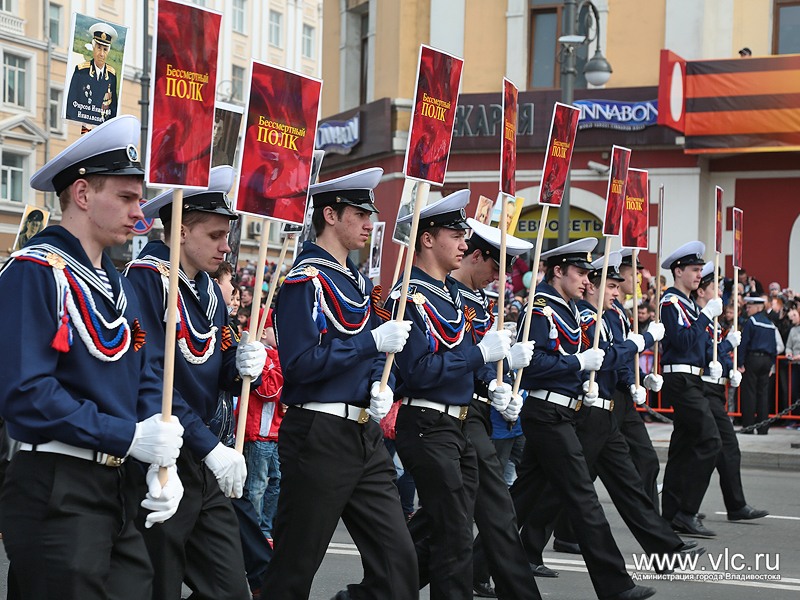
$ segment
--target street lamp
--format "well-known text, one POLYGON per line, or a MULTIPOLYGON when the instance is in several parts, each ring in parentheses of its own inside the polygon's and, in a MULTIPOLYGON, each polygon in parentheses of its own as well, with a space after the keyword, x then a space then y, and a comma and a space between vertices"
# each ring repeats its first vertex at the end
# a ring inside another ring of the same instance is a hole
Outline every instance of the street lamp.
MULTIPOLYGON (((582 0, 579 5, 578 0, 564 0, 564 20, 565 28, 564 35, 558 39, 561 46, 561 79, 562 103, 572 104, 574 100, 574 86, 577 73, 576 48, 596 42, 595 54, 582 69, 587 82, 594 86, 602 86, 608 81, 612 72, 612 68, 600 50, 600 21, 598 9, 590 0, 582 0), (583 24, 587 35, 577 35, 581 13, 584 8, 590 9, 584 13, 583 24), (591 26, 594 19, 594 27, 591 26)), ((563 245, 569 241, 569 176, 565 187, 558 219, 558 244, 563 245)))

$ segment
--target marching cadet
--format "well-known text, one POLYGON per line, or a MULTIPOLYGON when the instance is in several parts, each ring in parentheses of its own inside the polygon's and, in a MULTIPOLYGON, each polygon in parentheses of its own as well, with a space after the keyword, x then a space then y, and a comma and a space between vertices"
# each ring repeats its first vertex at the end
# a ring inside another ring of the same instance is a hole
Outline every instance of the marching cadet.
MULTIPOLYGON (((723 376, 715 379, 708 375, 703 375, 704 388, 721 438, 722 446, 717 458, 716 469, 719 474, 719 481, 727 514, 728 520, 748 520, 760 518, 769 515, 768 511, 756 509, 746 503, 741 478, 741 453, 734 429, 725 407, 727 403, 726 384, 734 388, 739 387, 743 375, 733 366, 732 349, 741 341, 741 333, 735 332, 724 340, 721 327, 717 332, 718 338, 718 360, 723 376)), ((705 264, 701 273, 701 282, 695 293, 695 303, 702 309, 713 296, 714 290, 714 263, 710 261, 705 264)), ((709 335, 707 342, 707 359, 713 361, 713 324, 706 328, 709 335)), ((723 288, 719 285, 720 294, 723 288)))
MULTIPOLYGON (((700 284, 705 248, 703 242, 693 241, 684 244, 663 260, 661 267, 671 270, 675 284, 666 290, 662 299, 661 318, 665 328, 662 358, 663 394, 674 408, 674 429, 671 438, 662 491, 662 514, 679 533, 701 537, 715 537, 715 533, 705 527, 697 514, 710 481, 721 445, 720 435, 706 395, 701 377, 709 366, 707 354, 707 328, 722 311, 721 298, 710 299, 701 310, 690 297, 700 284)), ((721 376, 721 371, 710 376, 717 378, 721 376)))
POLYGON ((117 112, 117 76, 113 67, 106 62, 112 44, 117 36, 116 30, 105 22, 99 22, 89 27, 89 32, 92 36, 91 43, 86 45, 87 50, 92 51, 92 58, 76 66, 71 79, 67 99, 66 115, 68 119, 75 120, 91 124, 99 124, 115 116, 117 112))
MULTIPOLYGON (((743 374, 741 400, 742 427, 746 428, 767 419, 769 415, 768 404, 768 392, 769 378, 774 367, 776 356, 784 350, 784 344, 776 327, 764 311, 765 297, 749 296, 744 298, 748 318, 742 330, 741 350, 738 355, 738 369, 743 374)), ((767 435, 769 430, 767 425, 755 429, 756 434, 767 435)), ((752 433, 752 430, 744 433, 752 433)))
POLYGON ((173 189, 161 194, 144 205, 142 211, 145 217, 160 217, 167 231, 165 242, 155 241, 145 246, 137 259, 129 264, 124 273, 143 301, 143 328, 149 333, 159 366, 163 369, 165 341, 165 316, 171 265, 169 261, 170 244, 180 244, 177 347, 175 352, 173 409, 184 425, 186 444, 176 463, 186 490, 177 514, 164 526, 145 531, 145 541, 155 568, 154 598, 168 599, 179 598, 183 581, 201 597, 238 600, 250 598, 245 572, 237 518, 228 496, 241 497, 246 471, 244 458, 236 450, 225 446, 207 426, 215 415, 220 389, 235 393, 241 389, 241 377, 250 376, 258 383, 266 357, 264 346, 257 341, 248 342, 246 336, 237 344, 228 327, 227 309, 221 290, 208 273, 215 272, 230 249, 227 243, 230 221, 239 218, 230 210, 227 195, 233 184, 235 171, 230 167, 222 166, 211 169, 209 188, 184 192, 180 238, 175 240, 169 236, 172 213, 173 189))
MULTIPOLYGON (((626 367, 637 353, 651 346, 663 337, 664 326, 656 322, 644 336, 631 332, 625 340, 615 337, 612 324, 619 320, 611 305, 618 300, 625 277, 620 273, 619 266, 622 258, 619 252, 610 252, 608 260, 606 287, 603 297, 603 311, 600 347, 605 353, 602 368, 597 372, 598 398, 591 397, 576 415, 576 430, 592 477, 599 476, 625 523, 645 552, 652 555, 661 555, 690 552, 701 555, 705 549, 696 549, 697 543, 693 541, 684 543, 672 530, 669 523, 662 519, 644 488, 614 414, 615 401, 612 397, 622 367, 626 367)), ((592 262, 594 270, 590 273, 583 300, 576 302, 581 314, 581 325, 586 342, 593 340, 597 324, 597 310, 600 300, 601 271, 604 258, 592 262)), ((556 529, 557 539, 575 539, 568 520, 562 510, 556 529)), ((551 502, 551 515, 561 507, 556 500, 551 502)), ((643 390, 636 395, 643 399, 643 390)), ((583 389, 589 388, 586 380, 583 389)))
POLYGON ((174 515, 183 491, 175 469, 183 429, 175 417, 164 423, 160 415, 161 383, 151 367, 152 342, 142 326, 142 310, 130 283, 120 277, 104 249, 125 242, 142 213, 139 205, 144 172, 138 158, 139 120, 123 115, 84 135, 45 165, 31 179, 32 189, 58 194, 63 216, 60 226, 52 226, 35 236, 22 251, 15 253, 0 273, 0 334, 10 349, 0 363, 0 410, 11 436, 21 444, 8 469, 0 500, 2 540, 10 560, 9 584, 21 598, 103 599, 107 598, 144 599, 151 597, 153 572, 142 538, 133 521, 145 479, 143 470, 131 458, 153 466, 146 475, 150 491, 142 506, 155 511, 146 516, 147 527, 174 515), (156 477, 159 466, 169 467, 169 480, 162 491, 156 477))
MULTIPOLYGON (((410 523, 412 532, 424 530, 428 536, 425 555, 418 555, 422 585, 429 576, 431 599, 450 600, 472 598, 472 526, 478 475, 477 453, 463 426, 475 391, 474 372, 486 364, 493 364, 509 355, 511 335, 508 331, 487 331, 476 345, 467 334, 464 303, 457 284, 448 274, 460 267, 466 250, 465 233, 468 227, 464 210, 470 193, 463 189, 421 209, 415 245, 416 265, 412 270, 407 299, 400 299, 400 283, 394 288, 386 305, 394 314, 401 302, 407 302, 406 316, 413 322, 408 342, 396 358, 399 385, 397 391, 403 398, 396 420, 396 448, 405 468, 412 473, 419 495, 426 527, 421 527, 414 516, 410 523)), ((505 410, 511 399, 511 386, 493 379, 485 391, 494 406, 505 410)), ((412 215, 399 219, 398 223, 411 221, 412 215)))
POLYGON ((528 392, 520 415, 526 444, 517 479, 511 489, 518 520, 528 526, 544 528, 554 516, 538 509, 550 502, 549 496, 556 495, 572 524, 598 597, 603 599, 628 600, 647 598, 656 593, 652 587, 635 586, 626 569, 624 560, 614 540, 597 497, 576 430, 576 411, 581 410, 584 374, 600 369, 605 353, 600 349, 591 348, 583 337, 575 301, 581 298, 588 284, 587 274, 592 270, 591 253, 597 243, 596 239, 586 237, 541 254, 547 268, 544 282, 538 285, 530 301, 534 303, 529 337, 536 342, 536 351, 529 367, 523 371, 521 387, 528 392))
POLYGON ((289 406, 280 429, 281 486, 274 526, 274 555, 266 574, 261 596, 272 599, 296 600, 309 598, 313 579, 341 517, 361 555, 365 579, 336 594, 336 600, 369 598, 378 600, 418 598, 417 563, 394 482, 395 471, 377 422, 387 414, 393 402, 392 382, 381 392, 380 383, 386 352, 396 353, 404 348, 411 322, 382 322, 376 301, 381 294, 363 277, 347 254, 364 247, 372 230, 371 215, 376 212, 374 193, 384 170, 371 168, 311 186, 316 243, 306 241, 281 289, 275 311, 275 328, 284 379, 282 402, 289 406))
MULTIPOLYGON (((491 438, 492 426, 490 413, 493 405, 489 398, 489 386, 496 377, 496 363, 486 363, 474 373, 475 391, 462 429, 476 451, 478 470, 478 487, 475 504, 474 518, 480 534, 480 551, 475 551, 473 581, 474 591, 480 595, 494 595, 488 579, 490 574, 495 583, 496 597, 513 600, 540 599, 540 594, 524 554, 512 503, 504 477, 504 470, 499 461, 491 438)), ((494 317, 483 289, 499 276, 501 232, 498 228, 485 225, 474 219, 467 219, 467 224, 472 230, 461 265, 451 274, 461 295, 466 322, 467 335, 471 336, 473 344, 477 344, 493 325, 494 317)), ((529 364, 533 351, 533 342, 521 342, 512 346, 508 366, 511 370, 523 368, 529 364)), ((509 273, 516 258, 532 248, 532 244, 511 235, 506 235, 506 268, 509 273)), ((496 406, 505 421, 511 424, 518 419, 522 399, 517 395, 505 406, 496 406)))

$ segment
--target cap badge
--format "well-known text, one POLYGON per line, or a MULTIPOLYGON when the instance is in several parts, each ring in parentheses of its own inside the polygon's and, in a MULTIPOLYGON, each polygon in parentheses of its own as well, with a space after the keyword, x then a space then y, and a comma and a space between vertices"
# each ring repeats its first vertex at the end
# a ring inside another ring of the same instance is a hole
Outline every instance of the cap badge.
POLYGON ((308 276, 306 277, 314 278, 318 276, 319 272, 317 268, 312 266, 306 266, 303 270, 304 275, 308 276))
POLYGON ((587 252, 587 256, 586 258, 587 262, 591 262, 592 261, 592 257, 591 252, 587 252))
POLYGON ((56 269, 63 270, 66 265, 65 259, 53 251, 44 256, 50 266, 56 269))
POLYGON ((466 212, 464 208, 461 208, 460 211, 460 215, 462 219, 466 219, 466 212))
POLYGON ((132 144, 128 144, 126 148, 126 152, 128 159, 132 162, 139 162, 139 154, 137 148, 132 144))

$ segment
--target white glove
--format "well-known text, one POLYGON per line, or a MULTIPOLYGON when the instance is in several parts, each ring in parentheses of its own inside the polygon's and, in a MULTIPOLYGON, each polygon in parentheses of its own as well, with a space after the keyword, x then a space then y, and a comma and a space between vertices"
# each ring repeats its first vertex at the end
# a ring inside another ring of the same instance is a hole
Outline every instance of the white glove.
POLYGON ((183 443, 182 435, 184 431, 177 417, 172 415, 169 422, 162 421, 162 413, 158 413, 136 424, 134 437, 126 455, 147 463, 152 463, 167 467, 175 464, 183 443))
POLYGON ((729 373, 729 379, 731 387, 736 388, 740 386, 742 378, 742 373, 735 369, 731 369, 729 373))
POLYGON ((511 399, 512 392, 512 388, 509 384, 493 379, 488 386, 488 396, 491 401, 491 406, 501 413, 506 409, 511 399))
POLYGON ((371 331, 373 337, 378 351, 389 353, 399 353, 404 347, 409 335, 411 327, 411 321, 404 320, 400 321, 392 320, 383 324, 371 331))
POLYGON ((243 492, 243 488, 247 473, 245 458, 233 448, 229 448, 220 443, 204 458, 205 463, 214 474, 223 493, 227 497, 241 498, 243 492))
POLYGON ((643 386, 647 389, 657 393, 660 391, 663 385, 663 376, 656 374, 649 374, 645 376, 643 382, 643 386))
POLYGON ((591 348, 576 355, 580 363, 580 369, 583 371, 596 371, 600 369, 604 358, 604 350, 591 348))
POLYGON ((709 300, 705 307, 700 311, 704 314, 711 320, 715 317, 717 317, 722 314, 723 306, 721 298, 714 298, 709 300))
POLYGON ((727 341, 731 344, 734 349, 739 346, 741 342, 741 331, 730 331, 726 337, 726 341, 727 341))
POLYGON ((586 406, 590 406, 594 405, 599 396, 599 387, 597 382, 593 382, 590 387, 590 380, 586 379, 583 383, 583 390, 584 394, 583 398, 583 402, 586 406))
POLYGON ((716 361, 710 361, 708 368, 708 376, 716 380, 720 379, 722 376, 722 366, 720 362, 716 361))
POLYGON ((653 338, 656 343, 664 338, 665 330, 663 323, 659 322, 654 322, 649 324, 647 331, 653 338))
POLYGON ((647 398, 646 392, 645 388, 641 386, 631 385, 630 388, 630 392, 634 402, 637 406, 641 406, 646 402, 647 398))
POLYGON ((149 528, 156 523, 162 523, 171 517, 176 513, 184 493, 184 488, 180 479, 175 465, 168 467, 168 478, 163 488, 158 479, 159 465, 151 464, 146 474, 146 481, 148 488, 147 495, 141 503, 142 507, 152 512, 146 516, 145 528, 149 528))
POLYGON ((641 353, 644 350, 645 344, 644 336, 639 334, 632 332, 627 335, 626 341, 632 341, 635 345, 637 349, 637 352, 641 353))
POLYGON ((380 389, 381 383, 377 381, 372 384, 370 392, 370 406, 365 410, 374 421, 379 421, 387 415, 394 401, 394 394, 392 389, 387 386, 382 392, 380 389))
POLYGON ((241 336, 236 353, 236 367, 240 376, 255 379, 262 375, 263 370, 267 356, 266 348, 259 342, 249 342, 249 331, 244 331, 241 336))
POLYGON ((485 363, 496 362, 503 359, 509 354, 511 345, 511 333, 506 329, 499 331, 495 330, 491 330, 486 333, 478 346, 482 354, 485 363))
POLYGON ((535 344, 535 341, 531 340, 527 342, 519 342, 511 346, 510 352, 509 363, 512 370, 524 369, 529 365, 532 358, 535 344))
POLYGON ((513 394, 505 410, 501 412, 501 416, 507 421, 513 423, 518 419, 523 403, 522 397, 518 394, 513 394))

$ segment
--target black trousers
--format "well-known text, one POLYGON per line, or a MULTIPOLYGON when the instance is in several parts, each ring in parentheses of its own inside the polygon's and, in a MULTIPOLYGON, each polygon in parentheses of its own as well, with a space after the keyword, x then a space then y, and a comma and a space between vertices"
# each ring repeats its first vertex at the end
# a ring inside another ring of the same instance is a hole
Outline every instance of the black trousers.
POLYGON ((479 481, 475 505, 474 517, 479 533, 479 539, 475 540, 473 556, 473 580, 484 582, 493 577, 498 598, 509 600, 541 600, 541 595, 526 559, 519 532, 513 505, 491 437, 490 405, 473 400, 463 428, 465 434, 475 449, 477 458, 479 481))
POLYGON ((678 511, 695 515, 699 510, 716 464, 718 454, 722 445, 718 428, 705 393, 703 382, 699 376, 677 373, 664 374, 663 394, 670 398, 674 410, 673 419, 674 429, 671 437, 662 490, 662 515, 670 522, 678 511))
POLYGON ((615 403, 614 412, 619 428, 627 443, 630 451, 630 456, 641 479, 645 491, 650 497, 657 512, 660 505, 658 495, 657 480, 660 468, 658 457, 646 428, 645 424, 635 406, 630 394, 616 388, 613 398, 615 403))
POLYGON ((184 446, 176 463, 185 492, 176 514, 164 523, 145 529, 144 522, 147 511, 140 509, 137 524, 142 532, 155 570, 154 600, 173 600, 180 597, 183 582, 193 591, 192 598, 196 600, 248 600, 251 596, 246 579, 242 548, 239 535, 239 525, 230 499, 223 495, 213 473, 184 446))
POLYGON ((473 597, 472 545, 473 541, 472 527, 474 507, 478 484, 478 468, 475 448, 462 431, 462 422, 451 416, 431 409, 402 405, 399 410, 396 423, 396 447, 402 463, 413 475, 422 507, 421 521, 414 517, 409 525, 413 534, 418 536, 417 528, 429 532, 427 542, 417 546, 421 574, 420 581, 424 583, 426 575, 430 583, 430 599, 435 600, 467 600, 473 597))
POLYGON ((268 599, 297 600, 309 598, 314 576, 320 565, 340 519, 344 522, 361 555, 364 577, 361 583, 348 585, 348 590, 352 599, 399 600, 416 599, 418 595, 417 563, 413 545, 407 529, 395 482, 396 472, 384 444, 380 427, 371 420, 363 425, 340 417, 290 406, 281 424, 279 450, 282 478, 274 529, 274 553, 265 577, 261 596, 268 599))
MULTIPOLYGON (((769 385, 770 379, 769 372, 775 363, 774 359, 767 355, 748 353, 744 361, 745 370, 743 374, 741 389, 741 400, 742 426, 747 427, 768 418, 769 414, 769 385)), ((758 434, 767 433, 769 427, 764 427, 757 430, 758 434)))
MULTIPOLYGON (((582 444, 590 472, 595 472, 600 478, 628 528, 646 553, 668 553, 680 548, 684 542, 673 532, 670 524, 659 515, 649 495, 645 491, 642 481, 630 455, 628 445, 618 427, 616 416, 600 408, 585 407, 578 413, 577 432, 582 444)), ((562 512, 559 517, 555 530, 556 537, 565 541, 574 541, 574 535, 562 512)))
POLYGON ((733 425, 726 411, 726 393, 725 386, 704 382, 711 410, 718 429, 722 445, 716 461, 716 469, 719 475, 719 481, 726 510, 730 512, 743 508, 746 504, 741 477, 741 453, 733 425))
POLYGON ((620 593, 633 587, 633 582, 627 573, 624 560, 617 546, 596 494, 575 426, 575 411, 548 402, 529 397, 523 406, 521 421, 526 440, 526 446, 517 479, 510 490, 519 522, 543 531, 554 516, 553 507, 564 510, 570 520, 581 548, 595 591, 600 598, 620 593))
POLYGON ((125 463, 121 468, 111 468, 77 458, 41 452, 20 451, 14 456, 8 469, 0 500, 2 515, 0 522, 5 549, 10 561, 9 598, 32 600, 55 598, 69 600, 110 600, 127 599, 149 600, 152 596, 153 570, 142 538, 133 521, 140 500, 139 483, 144 480, 144 471, 138 465, 125 463))
POLYGON ((245 498, 235 498, 230 500, 235 512, 239 526, 239 532, 248 584, 253 591, 261 588, 262 582, 273 553, 271 546, 267 541, 259 525, 259 516, 256 512, 252 502, 245 498))

